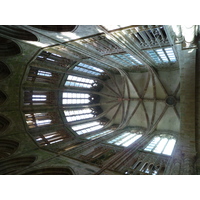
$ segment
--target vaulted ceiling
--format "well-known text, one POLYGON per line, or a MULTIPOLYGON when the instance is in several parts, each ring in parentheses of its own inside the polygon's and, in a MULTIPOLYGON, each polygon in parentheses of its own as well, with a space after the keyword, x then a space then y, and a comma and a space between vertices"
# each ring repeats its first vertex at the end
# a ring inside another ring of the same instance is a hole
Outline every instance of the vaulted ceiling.
POLYGON ((179 108, 180 104, 179 87, 179 75, 178 71, 166 72, 160 72, 159 74, 153 73, 150 69, 148 72, 138 73, 128 73, 127 76, 115 75, 110 79, 106 81, 107 87, 104 87, 100 93, 108 95, 101 95, 101 105, 103 110, 107 112, 105 116, 112 121, 112 124, 119 124, 119 127, 123 128, 126 126, 137 126, 146 128, 150 132, 156 129, 161 130, 179 131, 180 125, 180 117, 179 108), (176 102, 172 105, 166 102, 167 99, 170 100, 168 96, 172 96, 176 102))

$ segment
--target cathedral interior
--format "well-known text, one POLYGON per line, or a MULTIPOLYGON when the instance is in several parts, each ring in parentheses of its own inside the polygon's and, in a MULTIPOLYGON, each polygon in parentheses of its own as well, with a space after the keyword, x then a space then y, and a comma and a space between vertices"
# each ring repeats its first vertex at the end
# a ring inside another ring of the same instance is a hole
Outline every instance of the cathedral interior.
POLYGON ((200 80, 199 25, 193 25, 98 25, 0 25, 0 175, 7 175, 196 175, 200 174, 200 90, 200 80))

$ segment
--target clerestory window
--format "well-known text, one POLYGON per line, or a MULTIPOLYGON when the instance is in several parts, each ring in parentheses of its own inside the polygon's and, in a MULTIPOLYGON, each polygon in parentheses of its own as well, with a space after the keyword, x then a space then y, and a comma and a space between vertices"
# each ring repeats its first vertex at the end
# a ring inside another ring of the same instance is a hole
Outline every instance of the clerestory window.
POLYGON ((79 109, 73 110, 65 110, 64 113, 68 122, 71 122, 79 120, 91 118, 95 116, 93 112, 93 109, 91 108, 84 108, 86 109, 81 109, 77 110, 79 109))
POLYGON ((56 131, 54 132, 49 132, 44 134, 40 134, 40 135, 35 137, 35 140, 39 145, 44 146, 49 145, 47 144, 52 144, 63 141, 65 138, 70 137, 62 131, 56 131))
POLYGON ((38 69, 37 75, 42 76, 48 77, 52 77, 52 73, 50 72, 39 70, 38 69))
POLYGON ((81 93, 67 92, 63 92, 63 96, 62 103, 65 104, 89 104, 90 102, 90 95, 86 93, 81 93))
POLYGON ((72 75, 68 75, 67 81, 65 82, 65 86, 77 87, 86 88, 92 88, 93 86, 97 86, 97 84, 94 80, 90 79, 77 76, 72 75))
POLYGON ((124 132, 123 133, 110 139, 109 141, 108 139, 108 143, 120 146, 126 147, 133 143, 143 135, 139 133, 124 132))
POLYGON ((161 154, 170 155, 171 155, 175 145, 176 141, 176 140, 173 136, 162 134, 158 136, 155 136, 152 141, 148 144, 144 150, 147 151, 161 154))
POLYGON ((32 128, 40 126, 48 125, 52 123, 52 119, 51 118, 48 114, 49 113, 32 113, 28 114, 25 114, 26 120, 26 122, 30 129, 31 128, 32 128))
POLYGON ((32 101, 46 101, 47 99, 47 95, 32 95, 32 101))
POLYGON ((93 131, 98 130, 102 128, 103 128, 103 126, 100 121, 94 121, 92 122, 86 123, 78 125, 72 126, 71 128, 79 135, 85 134, 93 131))
POLYGON ((104 71, 103 70, 96 67, 91 66, 83 63, 80 63, 72 69, 75 71, 78 71, 82 72, 96 76, 97 76, 101 75, 104 71))
POLYGON ((135 66, 139 65, 143 65, 140 61, 133 56, 129 54, 116 54, 112 55, 107 56, 111 58, 112 58, 123 65, 127 67, 130 66, 134 65, 135 66))
POLYGON ((157 63, 172 63, 176 62, 176 58, 174 53, 172 47, 166 47, 168 48, 163 48, 152 50, 146 50, 146 51, 153 60, 157 63))

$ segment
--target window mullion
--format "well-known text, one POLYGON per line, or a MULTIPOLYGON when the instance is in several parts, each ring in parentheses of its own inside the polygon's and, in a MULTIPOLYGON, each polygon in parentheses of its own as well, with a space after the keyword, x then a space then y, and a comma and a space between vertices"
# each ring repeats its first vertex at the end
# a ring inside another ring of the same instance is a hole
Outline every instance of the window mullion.
POLYGON ((152 149, 152 151, 151 149, 152 153, 159 144, 163 138, 161 136, 159 140, 152 149))
POLYGON ((161 154, 162 154, 170 140, 167 138, 169 140, 167 142, 163 148, 161 154))

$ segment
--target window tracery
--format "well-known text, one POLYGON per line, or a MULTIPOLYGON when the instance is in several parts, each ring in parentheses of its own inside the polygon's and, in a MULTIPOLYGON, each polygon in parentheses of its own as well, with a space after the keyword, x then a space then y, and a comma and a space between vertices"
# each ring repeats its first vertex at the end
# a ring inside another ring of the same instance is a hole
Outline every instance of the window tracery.
POLYGON ((107 141, 110 144, 112 144, 120 146, 126 147, 133 143, 143 135, 139 132, 140 133, 135 132, 137 133, 128 132, 124 132, 122 133, 121 134, 114 137, 107 141))
POLYGON ((95 76, 99 76, 103 74, 104 72, 105 71, 101 69, 93 66, 82 63, 80 63, 73 68, 73 71, 77 71, 81 72, 95 76))
POLYGON ((64 110, 64 113, 68 122, 73 122, 79 120, 86 119, 94 117, 102 112, 101 108, 99 107, 90 107, 90 108, 74 109, 72 109, 64 110))
POLYGON ((161 161, 161 163, 157 163, 156 165, 156 163, 148 162, 143 162, 140 160, 138 161, 127 170, 126 170, 124 174, 127 175, 163 175, 165 170, 165 166, 164 166, 161 161))
POLYGON ((79 135, 85 134, 93 131, 98 130, 102 128, 103 128, 103 123, 100 121, 92 121, 94 122, 90 122, 78 125, 75 125, 71 127, 75 132, 79 135))
POLYGON ((176 62, 176 58, 174 53, 172 47, 165 47, 167 48, 162 48, 156 49, 146 50, 146 51, 151 58, 158 64, 165 63, 172 63, 176 62))
POLYGON ((50 105, 54 103, 55 103, 56 99, 55 97, 55 93, 54 92, 44 91, 24 91, 24 105, 48 105, 48 104, 50 105))
POLYGON ((97 87, 98 85, 97 81, 91 79, 85 78, 78 76, 72 75, 68 75, 67 80, 65 83, 65 86, 69 87, 86 88, 91 89, 97 87))
POLYGON ((51 125, 52 123, 56 123, 57 119, 56 121, 56 113, 28 113, 30 114, 25 114, 26 120, 26 122, 29 128, 33 128, 47 125, 51 125))
POLYGON ((162 134, 158 136, 155 136, 152 140, 144 149, 144 151, 146 151, 162 154, 169 155, 169 156, 171 155, 175 145, 176 141, 176 140, 173 136, 164 134, 162 134))
POLYGON ((56 143, 63 141, 63 140, 71 137, 70 134, 66 133, 66 131, 62 130, 58 130, 56 131, 44 133, 41 133, 37 136, 35 136, 35 140, 40 146, 44 146, 56 143))
POLYGON ((33 67, 31 67, 27 78, 27 81, 36 82, 47 83, 51 84, 55 84, 57 83, 59 79, 59 75, 58 73, 52 72, 46 70, 40 69, 33 67))
POLYGON ((65 68, 70 65, 74 63, 75 62, 71 60, 58 54, 49 52, 47 51, 43 51, 37 56, 36 60, 42 61, 45 62, 52 63, 61 67, 64 67, 65 68))
POLYGON ((119 63, 126 67, 134 66, 143 65, 140 61, 133 56, 129 54, 123 53, 125 54, 119 54, 109 55, 108 57, 112 58, 118 62, 119 63))

